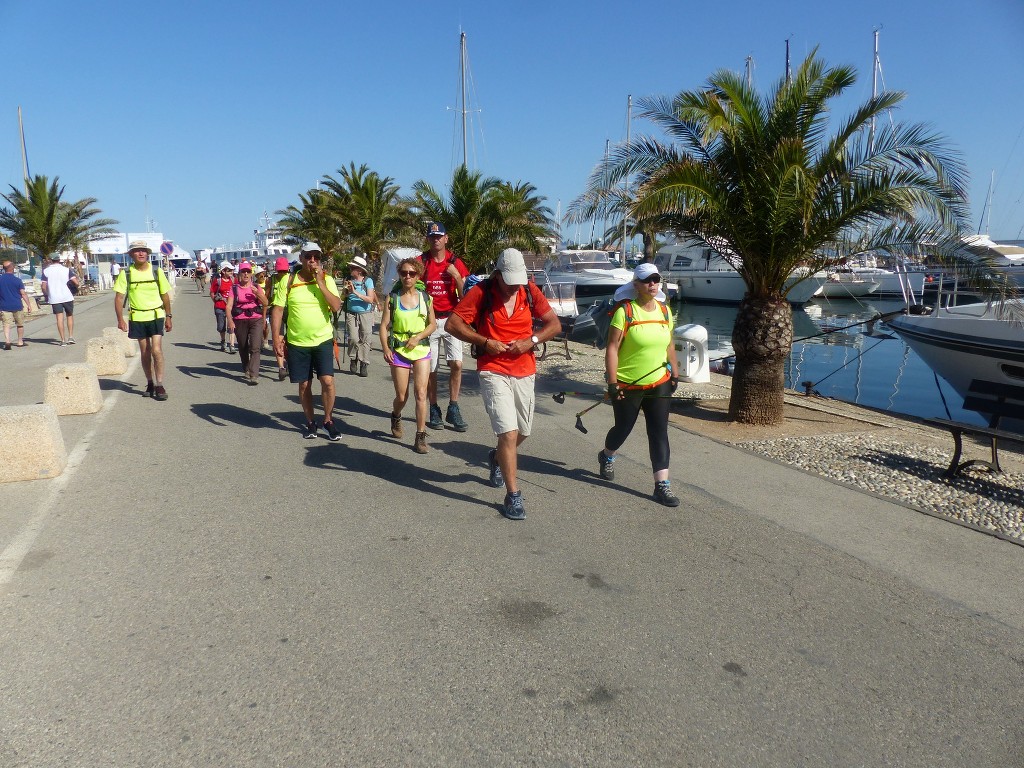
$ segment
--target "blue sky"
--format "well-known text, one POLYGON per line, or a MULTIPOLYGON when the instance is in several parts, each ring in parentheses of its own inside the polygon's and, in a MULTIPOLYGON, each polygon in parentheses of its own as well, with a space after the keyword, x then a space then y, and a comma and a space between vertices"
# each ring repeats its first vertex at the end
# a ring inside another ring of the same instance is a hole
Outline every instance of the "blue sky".
MULTIPOLYGON (((466 31, 473 84, 471 166, 491 176, 533 183, 554 210, 580 194, 606 143, 625 139, 627 96, 664 95, 699 86, 718 68, 741 70, 748 55, 755 60, 755 83, 764 89, 782 74, 787 37, 796 63, 816 45, 827 62, 853 64, 862 74, 849 103, 870 96, 872 31, 878 27, 885 87, 909 94, 896 119, 931 124, 961 152, 971 173, 972 227, 977 227, 993 170, 996 175, 990 231, 998 239, 1024 238, 1024 7, 1022 0, 863 0, 845 3, 736 0, 729 3, 568 1, 388 3, 140 2, 0 0, 0 17, 8 75, 0 96, 0 184, 21 184, 16 107, 23 109, 31 173, 59 176, 69 198, 96 197, 105 214, 119 220, 123 230, 144 231, 147 207, 159 230, 189 250, 250 238, 262 213, 286 207, 321 177, 354 160, 397 180, 406 192, 418 178, 444 189, 462 152, 456 138, 459 30, 466 31)), ((651 129, 634 120, 633 136, 651 129)))

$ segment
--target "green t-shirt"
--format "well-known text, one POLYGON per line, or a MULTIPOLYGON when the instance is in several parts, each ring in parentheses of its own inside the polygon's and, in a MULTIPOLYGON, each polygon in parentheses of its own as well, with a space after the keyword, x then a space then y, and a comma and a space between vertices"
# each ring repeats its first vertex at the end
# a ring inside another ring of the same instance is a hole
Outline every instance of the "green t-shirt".
MULTIPOLYGON (((666 370, 657 366, 666 362, 668 346, 672 339, 673 318, 669 312, 669 322, 665 323, 665 315, 660 304, 652 311, 645 311, 632 301, 633 321, 624 335, 619 350, 616 377, 620 383, 635 382, 636 386, 652 385, 664 378, 666 370)), ((611 318, 611 326, 621 330, 626 328, 626 315, 624 307, 618 307, 611 318)))
POLYGON ((127 291, 130 310, 130 319, 136 321, 148 321, 165 317, 162 295, 170 292, 170 286, 166 276, 162 270, 154 268, 150 263, 145 271, 139 269, 132 263, 128 268, 121 271, 116 278, 114 284, 114 292, 123 296, 127 291), (131 273, 130 286, 128 279, 129 269, 131 273))
MULTIPOLYGON (((333 338, 333 328, 330 307, 315 281, 311 283, 304 282, 297 272, 289 290, 286 276, 274 289, 273 306, 287 307, 288 315, 286 340, 289 345, 304 347, 315 347, 333 338)), ((325 285, 332 294, 340 298, 337 286, 333 277, 324 275, 325 285)))
POLYGON ((415 347, 411 351, 404 346, 410 337, 423 331, 426 327, 429 308, 429 297, 422 291, 417 291, 417 306, 409 310, 401 306, 401 296, 394 295, 393 310, 390 315, 391 331, 388 339, 393 351, 397 352, 410 361, 421 359, 430 354, 429 340, 424 339, 415 347))

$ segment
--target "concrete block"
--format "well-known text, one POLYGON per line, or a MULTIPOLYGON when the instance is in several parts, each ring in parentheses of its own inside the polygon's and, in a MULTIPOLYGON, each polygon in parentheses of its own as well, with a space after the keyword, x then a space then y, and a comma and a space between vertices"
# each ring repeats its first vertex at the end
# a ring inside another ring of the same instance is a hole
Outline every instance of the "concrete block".
POLYGON ((0 482, 12 482, 56 477, 63 472, 67 464, 67 455, 56 412, 52 405, 37 405, 0 407, 0 482))
POLYGON ((134 357, 138 352, 138 346, 136 342, 128 338, 127 332, 122 331, 116 327, 107 327, 103 329, 103 338, 115 341, 120 347, 124 353, 124 356, 128 358, 134 357))
POLYGON ((128 364, 123 351, 116 341, 100 338, 93 338, 88 340, 87 347, 87 363, 93 367, 99 376, 122 375, 127 371, 128 364))
POLYGON ((67 415, 97 413, 104 405, 96 371, 92 366, 86 363, 67 363, 52 366, 47 369, 44 390, 44 403, 54 407, 58 415, 67 415))

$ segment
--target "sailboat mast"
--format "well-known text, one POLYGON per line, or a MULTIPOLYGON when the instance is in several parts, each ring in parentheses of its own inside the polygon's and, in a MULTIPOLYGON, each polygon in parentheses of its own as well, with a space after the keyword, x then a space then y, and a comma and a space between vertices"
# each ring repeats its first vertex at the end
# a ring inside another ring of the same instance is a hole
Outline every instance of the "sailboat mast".
MULTIPOLYGON (((879 30, 875 29, 873 35, 874 45, 873 56, 872 73, 873 77, 872 82, 872 101, 876 100, 878 93, 878 77, 880 65, 878 48, 879 30)), ((869 138, 869 151, 873 153, 876 122, 876 118, 873 114, 870 121, 869 138)))
POLYGON ((986 235, 990 234, 991 209, 994 184, 994 170, 991 172, 990 183, 985 205, 982 212, 979 222, 977 234, 981 235, 982 225, 986 225, 986 235))
MULTIPOLYGON (((627 231, 627 211, 624 207, 628 206, 629 196, 629 180, 627 174, 624 178, 624 205, 622 228, 621 263, 624 267, 626 263, 627 231)), ((628 94, 627 101, 626 147, 628 148, 631 138, 630 134, 631 122, 632 96, 628 94)))
POLYGON ((463 158, 463 164, 468 170, 467 116, 466 89, 466 36, 464 32, 460 32, 460 73, 462 118, 463 158))
POLYGON ((27 149, 25 139, 21 107, 19 105, 18 110, 18 120, 22 154, 23 170, 23 183, 26 196, 28 195, 29 170, 27 156, 27 149))

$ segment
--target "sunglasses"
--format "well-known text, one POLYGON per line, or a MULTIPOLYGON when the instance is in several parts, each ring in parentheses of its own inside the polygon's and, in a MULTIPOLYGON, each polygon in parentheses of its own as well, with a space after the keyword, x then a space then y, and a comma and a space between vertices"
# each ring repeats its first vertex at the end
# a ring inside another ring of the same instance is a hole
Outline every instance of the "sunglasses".
POLYGON ((313 253, 309 253, 304 256, 310 260, 315 260, 319 261, 322 260, 322 255, 313 253))
POLYGON ((656 274, 641 281, 646 284, 657 284, 661 282, 661 276, 656 274))
POLYGON ((416 277, 420 274, 415 271, 400 271, 399 274, 402 277, 416 277))

